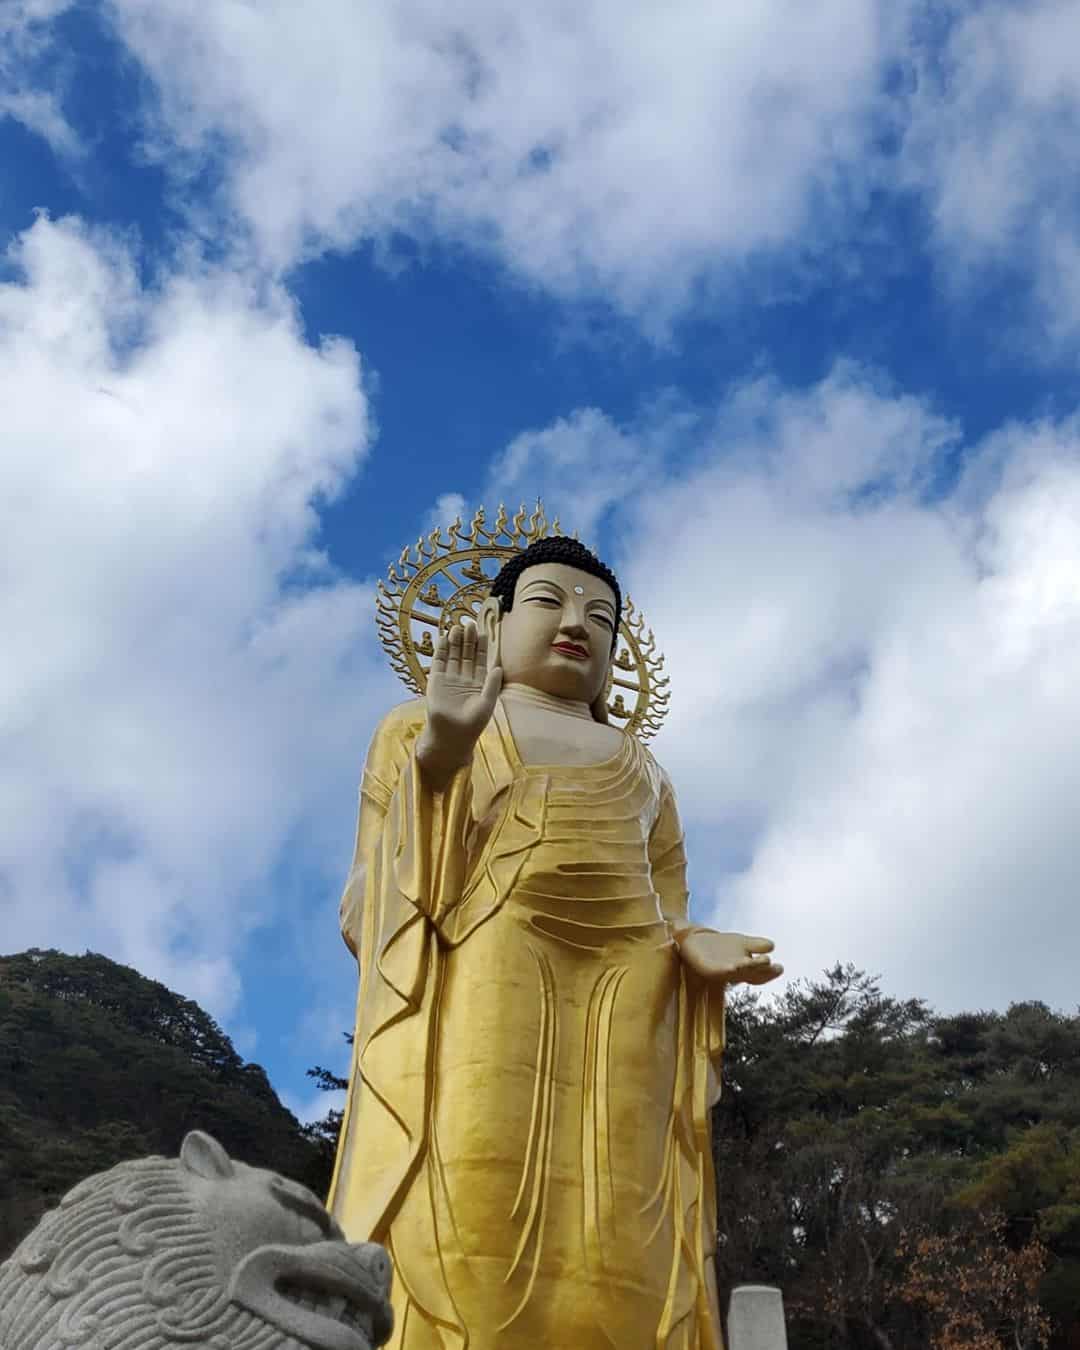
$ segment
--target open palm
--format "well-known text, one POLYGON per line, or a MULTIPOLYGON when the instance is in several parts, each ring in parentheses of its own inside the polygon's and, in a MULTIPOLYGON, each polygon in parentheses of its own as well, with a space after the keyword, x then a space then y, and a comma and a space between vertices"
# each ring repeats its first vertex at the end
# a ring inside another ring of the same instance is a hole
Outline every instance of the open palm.
POLYGON ((489 668, 487 638, 473 625, 456 624, 439 638, 427 679, 426 694, 429 727, 442 743, 450 742, 470 750, 492 716, 502 683, 502 669, 495 664, 489 668))
POLYGON ((783 966, 773 962, 769 957, 775 946, 770 939, 738 933, 723 933, 704 927, 688 924, 678 926, 675 934, 680 955, 689 967, 705 978, 724 984, 741 984, 762 985, 779 977, 783 972, 783 966))

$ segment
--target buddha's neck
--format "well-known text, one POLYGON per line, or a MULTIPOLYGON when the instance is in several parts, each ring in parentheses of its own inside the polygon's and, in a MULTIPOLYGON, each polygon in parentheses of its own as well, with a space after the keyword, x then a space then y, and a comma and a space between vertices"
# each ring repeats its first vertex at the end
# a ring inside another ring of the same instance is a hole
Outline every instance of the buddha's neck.
POLYGON ((556 713, 592 721, 593 717, 589 705, 585 702, 562 698, 520 683, 509 683, 502 688, 502 697, 514 703, 529 705, 556 713))

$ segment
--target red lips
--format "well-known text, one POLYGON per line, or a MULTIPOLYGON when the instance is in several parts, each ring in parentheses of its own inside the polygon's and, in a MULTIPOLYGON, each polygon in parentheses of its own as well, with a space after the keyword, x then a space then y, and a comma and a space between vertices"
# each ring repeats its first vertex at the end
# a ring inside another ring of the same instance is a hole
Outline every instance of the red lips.
POLYGON ((578 659, 588 659, 588 652, 585 648, 569 642, 560 642, 553 644, 553 649, 578 659))

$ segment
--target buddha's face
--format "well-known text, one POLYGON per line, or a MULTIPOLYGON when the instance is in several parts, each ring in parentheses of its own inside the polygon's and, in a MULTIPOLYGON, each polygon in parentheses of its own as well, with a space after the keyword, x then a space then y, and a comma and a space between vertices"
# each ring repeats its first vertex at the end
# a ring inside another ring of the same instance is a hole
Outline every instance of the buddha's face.
POLYGON ((502 615, 497 600, 487 601, 480 619, 502 666, 504 684, 524 684, 554 696, 592 704, 604 688, 609 666, 616 619, 616 597, 607 582, 565 564, 543 563, 526 568, 517 579, 512 608, 502 615))

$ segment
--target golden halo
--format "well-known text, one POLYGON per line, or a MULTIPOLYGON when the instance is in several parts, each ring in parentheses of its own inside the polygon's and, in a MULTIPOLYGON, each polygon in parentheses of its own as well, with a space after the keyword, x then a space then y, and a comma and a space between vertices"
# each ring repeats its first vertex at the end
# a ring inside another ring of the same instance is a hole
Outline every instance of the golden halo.
MULTIPOLYGON (((540 501, 530 517, 523 505, 511 520, 501 503, 492 529, 486 529, 484 508, 478 508, 467 530, 459 517, 447 528, 445 540, 441 527, 403 551, 397 563, 390 566, 387 581, 377 583, 376 618, 380 639, 392 666, 410 690, 423 696, 436 637, 464 618, 476 619, 497 573, 508 559, 540 538, 562 533, 557 517, 549 526, 540 501)), ((656 649, 655 637, 629 598, 624 596, 618 642, 606 691, 608 716, 642 741, 650 739, 660 727, 669 705, 669 678, 661 674, 665 659, 656 649)))

